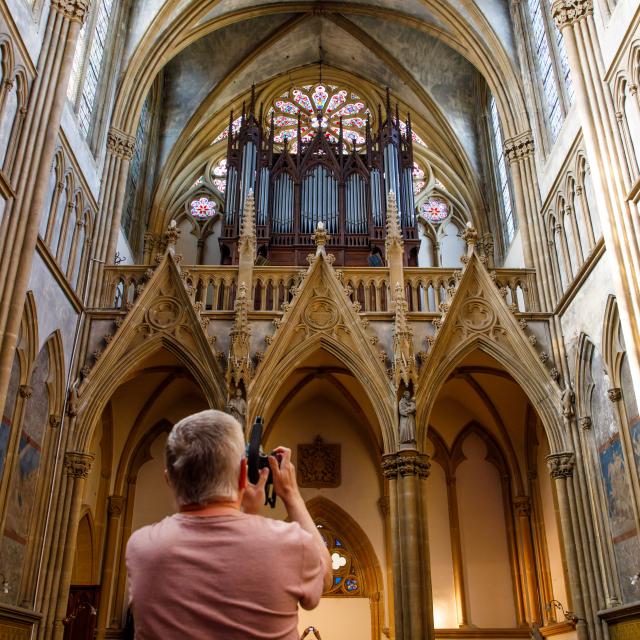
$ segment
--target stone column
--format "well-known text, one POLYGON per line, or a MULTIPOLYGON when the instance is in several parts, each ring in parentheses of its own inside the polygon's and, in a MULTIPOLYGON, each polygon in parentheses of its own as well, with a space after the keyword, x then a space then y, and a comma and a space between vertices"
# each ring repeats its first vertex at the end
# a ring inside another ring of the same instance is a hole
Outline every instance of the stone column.
POLYGON ((579 618, 576 628, 578 640, 588 640, 587 628, 585 622, 585 616, 583 596, 583 587, 580 577, 576 539, 578 532, 574 530, 569 497, 569 489, 568 484, 572 478, 575 465, 575 457, 573 452, 560 452, 562 453, 551 454, 546 458, 552 478, 555 482, 556 493, 558 502, 558 510, 561 522, 562 536, 564 544, 569 580, 571 604, 566 603, 568 608, 579 618))
POLYGON ((613 253, 610 268, 620 310, 621 325, 628 349, 629 362, 636 394, 640 396, 640 346, 635 338, 640 332, 640 223, 637 210, 632 208, 627 199, 624 172, 626 160, 616 121, 614 105, 609 86, 601 79, 604 75, 601 53, 598 48, 598 38, 593 18, 593 0, 554 0, 552 7, 553 17, 562 33, 569 61, 582 130, 604 237, 607 249, 613 253))
POLYGON ((537 579, 535 557, 533 545, 531 521, 531 500, 529 496, 520 496, 515 498, 514 503, 517 518, 518 532, 522 554, 521 559, 523 566, 523 586, 526 597, 527 611, 527 622, 543 624, 540 608, 539 595, 540 590, 537 579))
POLYGON ((73 451, 67 451, 64 458, 64 465, 67 476, 67 489, 70 496, 70 504, 67 533, 64 546, 64 555, 60 574, 54 627, 52 636, 53 640, 62 640, 64 635, 64 627, 62 622, 66 615, 71 578, 75 556, 76 541, 85 480, 88 476, 94 458, 92 454, 73 451))
POLYGON ((29 110, 21 134, 13 170, 17 178, 15 198, 5 212, 6 220, 0 241, 0 332, 3 337, 0 353, 0 407, 4 403, 34 255, 57 139, 79 31, 88 10, 89 0, 52 0, 35 80, 29 98, 29 110))
POLYGON ((549 293, 552 289, 553 279, 547 251, 544 242, 544 234, 542 228, 542 222, 539 215, 541 204, 539 200, 538 189, 534 158, 534 142, 531 132, 527 131, 515 137, 505 140, 505 156, 510 166, 515 195, 516 207, 522 214, 520 218, 524 257, 526 265, 537 269, 537 297, 542 307, 548 309, 552 308, 553 300, 549 293))
POLYGON ((115 254, 120 226, 130 162, 135 149, 135 138, 113 127, 108 131, 107 142, 107 152, 103 174, 103 179, 99 202, 99 215, 94 236, 95 250, 94 254, 96 261, 90 277, 90 291, 89 306, 97 306, 101 296, 102 280, 104 265, 112 264, 115 254))
POLYGON ((434 637, 426 510, 426 497, 423 485, 429 470, 428 456, 408 449, 394 454, 384 455, 382 462, 383 472, 389 483, 389 490, 392 532, 392 551, 394 575, 394 609, 396 640, 427 640, 434 637))
POLYGON ((113 587, 112 582, 119 544, 119 535, 121 519, 127 501, 124 496, 113 495, 108 497, 108 518, 102 570, 100 578, 101 588, 96 627, 96 639, 102 640, 105 636, 113 587))

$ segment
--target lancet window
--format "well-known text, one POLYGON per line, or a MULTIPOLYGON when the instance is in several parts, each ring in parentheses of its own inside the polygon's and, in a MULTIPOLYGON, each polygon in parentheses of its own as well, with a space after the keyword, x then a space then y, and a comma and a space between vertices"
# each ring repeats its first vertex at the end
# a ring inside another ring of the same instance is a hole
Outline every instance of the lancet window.
POLYGON ((339 596, 361 596, 362 584, 359 576, 360 572, 357 561, 352 552, 345 544, 341 536, 334 531, 328 524, 319 520, 316 525, 331 557, 332 569, 332 585, 325 591, 324 595, 339 596))
POLYGON ((573 88, 570 75, 570 70, 562 36, 551 16, 550 9, 551 2, 547 0, 528 0, 527 7, 530 28, 531 48, 535 70, 538 79, 540 98, 542 102, 548 126, 548 137, 551 142, 555 141, 573 98, 573 88))
POLYGON ((110 26, 113 9, 115 4, 114 0, 99 0, 95 5, 95 9, 85 22, 80 32, 76 49, 67 93, 77 112, 79 129, 87 137, 91 129, 99 86, 103 73, 106 59, 105 52, 110 34, 110 26))
POLYGON ((502 218, 503 234, 507 247, 513 239, 516 227, 509 182, 509 178, 504 151, 504 141, 495 99, 492 95, 489 101, 489 107, 490 125, 493 144, 496 183, 497 187, 499 204, 501 210, 502 218))

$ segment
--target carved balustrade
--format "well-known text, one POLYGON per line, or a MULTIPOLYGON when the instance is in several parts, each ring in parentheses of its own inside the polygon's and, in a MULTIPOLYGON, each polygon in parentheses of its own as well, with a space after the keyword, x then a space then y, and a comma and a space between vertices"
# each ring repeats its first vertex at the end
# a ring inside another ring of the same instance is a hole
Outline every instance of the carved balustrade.
MULTIPOLYGON (((200 303, 202 312, 227 312, 233 310, 237 287, 237 266, 183 266, 182 276, 188 294, 193 303, 200 303)), ((456 270, 441 268, 404 268, 405 292, 409 314, 441 314, 441 304, 449 302, 457 281, 456 270)), ((283 303, 292 300, 292 289, 299 283, 301 270, 297 267, 263 266, 253 268, 253 282, 248 296, 251 302, 249 311, 280 314, 283 303)), ((392 313, 389 273, 386 268, 368 267, 341 267, 342 279, 352 301, 360 304, 361 314, 392 313)), ((102 308, 125 310, 133 304, 143 289, 152 272, 148 266, 115 266, 105 268, 105 285, 101 302, 102 308)), ((519 313, 539 311, 535 295, 535 275, 532 270, 518 269, 496 269, 494 281, 507 302, 519 313)))

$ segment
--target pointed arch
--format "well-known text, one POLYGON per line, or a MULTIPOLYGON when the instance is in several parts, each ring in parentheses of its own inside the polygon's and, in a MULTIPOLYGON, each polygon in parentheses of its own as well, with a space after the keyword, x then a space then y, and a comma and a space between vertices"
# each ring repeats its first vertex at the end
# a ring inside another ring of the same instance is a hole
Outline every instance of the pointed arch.
POLYGON ((620 343, 620 322, 618 309, 616 299, 614 295, 608 295, 604 316, 602 331, 602 356, 610 379, 613 387, 621 387, 621 382, 620 377, 622 362, 625 355, 625 350, 620 343))

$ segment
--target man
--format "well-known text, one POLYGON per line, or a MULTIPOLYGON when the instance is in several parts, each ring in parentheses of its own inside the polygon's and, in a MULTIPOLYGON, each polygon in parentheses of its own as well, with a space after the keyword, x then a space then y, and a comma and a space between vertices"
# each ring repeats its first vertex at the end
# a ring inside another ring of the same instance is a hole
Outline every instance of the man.
POLYGON ((257 485, 248 483, 243 432, 238 422, 228 414, 209 410, 185 418, 174 426, 168 438, 165 451, 166 477, 178 506, 178 513, 133 533, 127 545, 129 592, 137 639, 187 640, 191 639, 240 640, 266 639, 297 640, 297 604, 309 610, 316 607, 331 578, 331 563, 327 549, 307 510, 299 491, 289 449, 280 446, 269 459, 275 490, 284 503, 291 522, 284 522, 255 515, 264 501, 264 491, 268 470, 263 468, 257 485))

